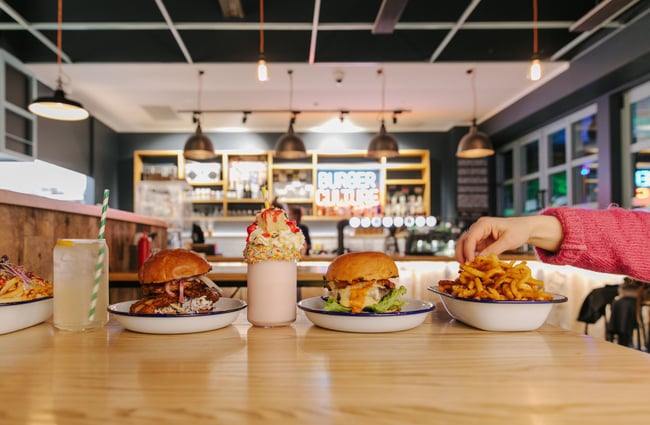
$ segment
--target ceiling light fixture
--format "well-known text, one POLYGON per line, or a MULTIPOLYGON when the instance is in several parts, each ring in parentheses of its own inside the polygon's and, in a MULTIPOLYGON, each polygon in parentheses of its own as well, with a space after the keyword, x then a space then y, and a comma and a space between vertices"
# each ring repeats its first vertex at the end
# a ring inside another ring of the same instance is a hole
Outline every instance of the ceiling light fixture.
POLYGON ((260 0, 260 52, 257 67, 257 73, 258 81, 264 82, 268 80, 269 74, 264 52, 264 31, 263 27, 264 23, 264 0, 260 0))
POLYGON ((537 0, 533 0, 533 56, 531 64, 529 71, 529 78, 533 81, 537 81, 541 79, 542 73, 542 69, 541 64, 538 53, 538 27, 537 29, 538 13, 537 0))
POLYGON ((460 141, 457 150, 456 156, 462 158, 479 158, 493 155, 495 152, 491 142, 485 133, 478 131, 476 115, 477 115, 477 107, 475 77, 475 69, 470 69, 465 72, 470 75, 472 85, 473 107, 473 113, 472 124, 469 131, 460 141))
POLYGON ((399 149, 398 144, 395 138, 387 133, 384 121, 385 97, 385 75, 382 68, 377 70, 377 75, 382 78, 381 103, 381 124, 379 133, 372 138, 369 144, 367 152, 368 157, 378 158, 387 157, 396 157, 399 153, 399 149))
POLYGON ((211 159, 215 157, 214 147, 211 141, 202 131, 200 119, 201 113, 202 80, 204 72, 203 70, 198 70, 198 89, 197 110, 193 112, 192 121, 197 124, 195 132, 188 139, 185 144, 183 152, 184 158, 192 160, 204 160, 211 159))
POLYGON ((290 81, 290 91, 289 108, 291 115, 288 131, 277 140, 274 148, 276 157, 288 159, 302 158, 306 156, 306 149, 303 141, 299 136, 295 134, 293 127, 296 119, 297 112, 293 110, 293 70, 287 70, 290 81))
POLYGON ((89 117, 89 113, 79 102, 66 98, 63 88, 62 77, 62 12, 62 0, 58 0, 57 13, 57 66, 58 68, 57 87, 52 96, 40 97, 31 102, 28 108, 32 113, 42 117, 55 120, 72 121, 79 121, 89 117))

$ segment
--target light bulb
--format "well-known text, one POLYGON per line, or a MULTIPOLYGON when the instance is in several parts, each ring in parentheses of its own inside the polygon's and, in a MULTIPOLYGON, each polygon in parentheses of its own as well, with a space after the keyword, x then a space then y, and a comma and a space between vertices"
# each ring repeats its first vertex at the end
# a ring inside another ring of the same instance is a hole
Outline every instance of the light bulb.
POLYGON ((257 69, 258 81, 267 81, 268 79, 268 68, 265 60, 261 58, 260 58, 258 62, 257 69))
POLYGON ((531 64, 530 69, 530 79, 533 81, 537 81, 541 79, 542 73, 541 63, 540 63, 539 59, 534 59, 531 64))

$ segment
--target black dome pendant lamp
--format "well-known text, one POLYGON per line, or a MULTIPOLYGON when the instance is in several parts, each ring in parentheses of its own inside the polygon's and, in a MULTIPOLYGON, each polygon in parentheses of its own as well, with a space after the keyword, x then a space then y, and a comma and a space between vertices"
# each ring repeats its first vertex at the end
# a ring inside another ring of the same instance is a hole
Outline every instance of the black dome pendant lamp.
POLYGON ((184 159, 195 160, 204 160, 211 159, 215 157, 214 147, 211 141, 202 131, 200 119, 201 111, 202 78, 204 71, 199 70, 198 76, 199 84, 197 109, 193 114, 193 120, 197 125, 195 132, 187 140, 184 147, 183 153, 184 159))
POLYGON ((305 145, 303 141, 294 131, 293 125, 294 125, 297 112, 292 110, 293 94, 293 71, 288 69, 288 73, 290 81, 290 102, 289 109, 291 112, 291 117, 287 133, 284 134, 277 139, 274 149, 274 156, 278 158, 291 159, 303 158, 307 156, 305 145))
POLYGON ((382 78, 381 107, 381 112, 382 116, 380 129, 378 134, 373 137, 370 142, 367 151, 367 157, 380 158, 384 157, 388 158, 398 156, 399 154, 399 149, 397 141, 394 137, 387 133, 383 116, 385 99, 385 79, 383 69, 379 68, 376 73, 382 78))
POLYGON ((471 76, 472 85, 473 105, 473 113, 472 124, 468 132, 460 141, 458 145, 456 156, 460 158, 480 158, 494 155, 495 151, 489 138, 486 133, 478 131, 476 115, 476 102, 475 73, 473 69, 471 69, 466 72, 471 76))
POLYGON ((47 96, 39 97, 31 102, 28 107, 29 111, 38 116, 54 120, 69 121, 78 121, 83 120, 89 117, 89 112, 78 102, 67 98, 63 89, 62 76, 62 10, 62 0, 58 0, 57 13, 57 62, 58 70, 57 87, 52 96, 47 96))

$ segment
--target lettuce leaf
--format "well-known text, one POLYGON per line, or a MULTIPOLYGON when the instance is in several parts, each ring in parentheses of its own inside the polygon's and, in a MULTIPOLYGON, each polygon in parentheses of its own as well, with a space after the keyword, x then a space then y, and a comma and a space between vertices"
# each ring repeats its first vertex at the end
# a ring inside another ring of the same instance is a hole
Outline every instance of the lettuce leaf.
POLYGON ((366 307, 364 310, 371 311, 377 313, 383 313, 397 310, 403 306, 406 302, 400 298, 406 294, 407 290, 405 286, 400 286, 399 288, 393 289, 390 293, 383 297, 381 301, 374 305, 366 307))
MULTIPOLYGON (((400 287, 392 290, 385 296, 382 299, 379 303, 364 308, 364 311, 379 313, 382 313, 399 310, 406 302, 400 298, 406 294, 407 290, 405 286, 400 286, 400 287)), ((351 307, 346 307, 337 302, 335 298, 330 296, 327 300, 323 310, 335 312, 350 312, 352 311, 351 307)))
POLYGON ((351 312, 353 308, 349 307, 346 307, 337 302, 335 298, 330 296, 328 298, 324 307, 324 310, 328 311, 339 312, 351 312))

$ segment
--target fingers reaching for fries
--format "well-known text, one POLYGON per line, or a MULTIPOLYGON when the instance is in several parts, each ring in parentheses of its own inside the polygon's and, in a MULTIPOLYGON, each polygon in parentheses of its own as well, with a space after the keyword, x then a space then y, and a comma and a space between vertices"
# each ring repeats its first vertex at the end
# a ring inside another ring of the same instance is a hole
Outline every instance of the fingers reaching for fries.
POLYGON ((458 277, 455 281, 443 280, 439 282, 439 289, 456 297, 465 298, 503 300, 549 300, 553 298, 551 294, 545 291, 543 282, 532 277, 532 273, 526 262, 506 261, 500 261, 496 255, 478 256, 471 262, 467 261, 461 264, 458 277))

